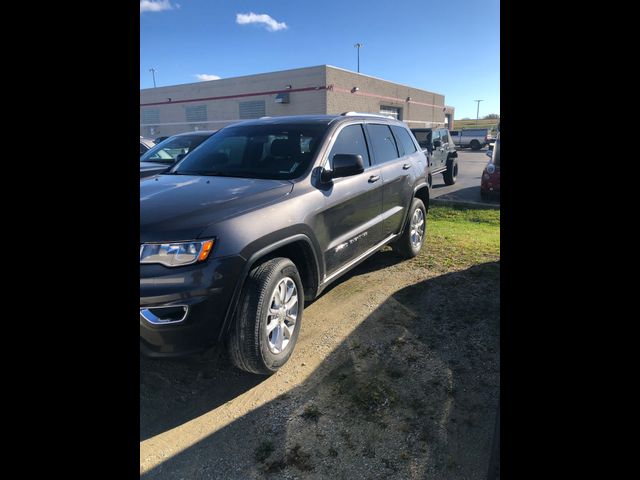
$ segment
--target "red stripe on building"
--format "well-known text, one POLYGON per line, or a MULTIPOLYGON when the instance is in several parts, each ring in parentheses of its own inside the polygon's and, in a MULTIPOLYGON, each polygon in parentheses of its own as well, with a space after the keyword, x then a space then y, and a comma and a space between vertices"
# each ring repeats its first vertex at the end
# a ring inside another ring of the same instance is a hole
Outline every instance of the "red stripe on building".
POLYGON ((140 107, 149 106, 183 103, 194 102, 240 98, 250 97, 282 93, 299 92, 319 90, 326 90, 328 86, 321 86, 317 87, 310 87, 269 91, 239 94, 233 95, 209 97, 179 100, 175 100, 140 104, 140 107))
POLYGON ((188 99, 146 103, 141 103, 139 107, 162 105, 196 102, 242 98, 292 92, 304 92, 322 90, 326 90, 349 94, 405 103, 414 104, 438 108, 444 108, 444 105, 437 105, 421 102, 386 96, 360 91, 352 92, 351 90, 330 85, 328 86, 310 87, 268 91, 221 96, 207 97, 188 99))

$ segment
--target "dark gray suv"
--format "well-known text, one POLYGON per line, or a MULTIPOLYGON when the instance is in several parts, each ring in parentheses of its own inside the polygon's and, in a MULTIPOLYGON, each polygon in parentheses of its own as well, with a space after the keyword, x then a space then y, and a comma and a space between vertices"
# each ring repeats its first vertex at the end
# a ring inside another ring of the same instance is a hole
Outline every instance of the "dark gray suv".
POLYGON ((332 282, 389 243, 405 258, 416 256, 423 247, 429 198, 428 167, 424 153, 404 123, 377 115, 347 113, 342 115, 265 118, 224 127, 166 173, 140 182, 140 321, 141 351, 152 356, 179 355, 207 347, 216 341, 226 341, 232 361, 241 369, 260 374, 272 374, 289 359, 299 335, 305 302, 312 300, 332 282))

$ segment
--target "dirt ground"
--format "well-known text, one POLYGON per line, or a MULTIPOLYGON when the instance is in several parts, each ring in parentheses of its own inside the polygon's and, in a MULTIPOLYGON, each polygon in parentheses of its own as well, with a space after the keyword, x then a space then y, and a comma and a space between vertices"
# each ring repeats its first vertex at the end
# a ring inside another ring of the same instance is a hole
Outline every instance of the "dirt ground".
POLYGON ((219 348, 182 360, 153 360, 141 358, 140 389, 140 474, 144 479, 327 479, 487 479, 500 386, 499 311, 499 259, 443 273, 432 273, 418 259, 403 261, 387 247, 351 272, 305 309, 298 345, 288 364, 272 377, 258 377, 234 369, 219 348))

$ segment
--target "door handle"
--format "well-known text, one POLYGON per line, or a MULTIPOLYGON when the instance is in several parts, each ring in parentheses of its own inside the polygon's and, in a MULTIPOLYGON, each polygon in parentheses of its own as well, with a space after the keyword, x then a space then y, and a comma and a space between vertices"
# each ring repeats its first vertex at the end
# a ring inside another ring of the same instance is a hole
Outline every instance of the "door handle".
POLYGON ((406 170, 410 168, 412 166, 409 164, 404 164, 402 168, 404 169, 402 170, 406 170))
POLYGON ((373 175, 369 177, 368 181, 369 183, 373 183, 379 180, 380 178, 380 176, 378 175, 373 175))

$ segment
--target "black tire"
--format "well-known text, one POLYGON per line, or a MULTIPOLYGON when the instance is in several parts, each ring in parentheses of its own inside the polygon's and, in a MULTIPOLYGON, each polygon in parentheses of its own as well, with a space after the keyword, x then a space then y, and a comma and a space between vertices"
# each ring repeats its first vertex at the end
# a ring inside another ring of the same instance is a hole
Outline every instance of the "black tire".
POLYGON ((482 146, 479 141, 475 139, 470 142, 470 148, 473 150, 477 150, 481 149, 482 146))
POLYGON ((458 166, 457 159, 451 157, 447 162, 447 170, 443 174, 444 181, 446 185, 451 185, 455 184, 457 178, 458 172, 458 166))
POLYGON ((482 191, 480 193, 481 198, 483 201, 487 201, 490 200, 490 194, 488 192, 482 191))
POLYGON ((248 372, 265 375, 270 375, 274 373, 287 362, 293 351, 300 331, 304 305, 304 290, 297 268, 291 260, 279 257, 270 260, 252 269, 248 276, 242 291, 235 317, 235 321, 228 338, 227 344, 230 357, 235 366, 248 372), (297 290, 298 310, 295 324, 287 345, 278 353, 274 353, 269 346, 269 341, 272 334, 267 333, 267 326, 270 304, 277 286, 287 277, 294 281, 297 290))
POLYGON ((411 205, 403 233, 399 239, 393 244, 393 249, 399 254, 405 258, 412 258, 418 255, 424 243, 426 234, 426 209, 423 202, 418 198, 414 198, 411 205), (422 237, 420 244, 416 245, 412 242, 411 223, 416 209, 420 209, 422 213, 423 224, 422 237))

